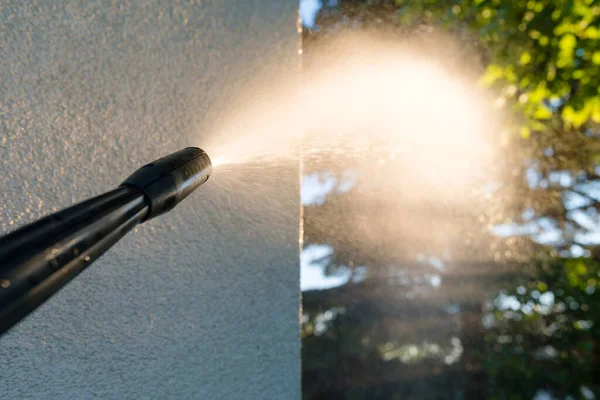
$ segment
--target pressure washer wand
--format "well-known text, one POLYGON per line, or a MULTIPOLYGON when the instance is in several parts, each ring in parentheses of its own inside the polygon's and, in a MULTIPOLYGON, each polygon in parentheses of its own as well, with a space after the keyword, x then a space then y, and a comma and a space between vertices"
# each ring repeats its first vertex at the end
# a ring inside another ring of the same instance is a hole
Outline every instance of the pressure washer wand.
POLYGON ((0 238, 0 336, 49 298, 86 268, 126 234, 136 225, 169 211, 208 179, 212 170, 211 160, 203 150, 190 147, 171 154, 144 166, 132 174, 118 188, 43 218, 0 238))

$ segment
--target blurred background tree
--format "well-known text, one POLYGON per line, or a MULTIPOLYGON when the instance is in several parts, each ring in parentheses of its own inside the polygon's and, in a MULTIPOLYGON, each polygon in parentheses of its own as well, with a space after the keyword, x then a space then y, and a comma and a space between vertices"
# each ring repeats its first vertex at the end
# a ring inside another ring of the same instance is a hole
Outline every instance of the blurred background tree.
POLYGON ((354 160, 306 160, 306 174, 334 180, 335 186, 323 203, 305 206, 304 249, 320 245, 331 249, 319 263, 330 276, 347 275, 348 283, 328 289, 303 292, 303 392, 306 399, 509 399, 594 398, 600 392, 599 355, 600 315, 598 286, 600 281, 600 168, 600 128, 600 2, 592 0, 526 1, 475 0, 469 1, 373 1, 343 0, 321 10, 316 26, 303 31, 305 62, 310 69, 312 51, 347 30, 377 31, 384 39, 428 43, 450 35, 461 45, 449 51, 453 58, 448 60, 493 94, 496 106, 507 118, 500 143, 506 156, 498 167, 506 172, 503 181, 481 183, 486 196, 474 195, 469 210, 450 208, 439 204, 393 205, 388 201, 392 195, 402 199, 402 193, 383 193, 373 187, 395 172, 399 164, 380 156, 386 162, 352 171, 353 184, 349 190, 345 176, 354 160), (418 235, 410 226, 426 224, 427 235, 418 235), (370 229, 385 233, 372 240, 363 232, 370 229), (501 213, 490 206, 497 202, 504 203, 501 213))

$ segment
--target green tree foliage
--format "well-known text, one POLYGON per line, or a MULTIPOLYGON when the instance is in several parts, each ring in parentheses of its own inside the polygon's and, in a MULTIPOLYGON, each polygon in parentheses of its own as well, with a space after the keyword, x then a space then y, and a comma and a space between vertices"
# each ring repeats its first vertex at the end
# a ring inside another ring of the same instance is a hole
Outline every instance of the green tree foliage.
POLYGON ((585 392, 599 393, 600 385, 597 378, 600 371, 598 363, 600 336, 600 265, 596 260, 587 258, 567 259, 548 258, 544 261, 536 260, 532 277, 521 284, 502 293, 489 308, 485 318, 488 328, 486 339, 489 354, 484 363, 490 379, 492 399, 517 398, 532 398, 539 388, 547 389, 556 399, 570 396, 586 398, 585 392))
POLYGON ((396 0, 401 23, 413 24, 417 22, 436 25, 448 30, 455 30, 465 27, 475 34, 481 47, 485 49, 488 65, 480 82, 498 89, 500 102, 511 102, 523 118, 520 132, 523 137, 529 137, 531 132, 546 132, 550 119, 558 119, 554 129, 567 129, 585 127, 591 122, 600 123, 600 89, 597 84, 600 71, 600 4, 593 0, 519 0, 515 1, 487 0, 442 1, 428 0, 418 1, 396 0))

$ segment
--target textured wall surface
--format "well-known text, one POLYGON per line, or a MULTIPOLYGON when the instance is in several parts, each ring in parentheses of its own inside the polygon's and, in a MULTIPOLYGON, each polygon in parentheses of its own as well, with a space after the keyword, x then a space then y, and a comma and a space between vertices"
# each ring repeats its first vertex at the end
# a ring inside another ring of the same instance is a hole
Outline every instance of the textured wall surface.
MULTIPOLYGON (((281 170, 261 184, 244 180, 242 175, 230 178, 236 184, 219 184, 219 180, 210 181, 170 213, 138 227, 50 301, 0 340, 0 398, 113 398, 292 399, 300 397, 300 372, 298 320, 298 187, 297 170, 281 170), (268 203, 269 211, 259 208, 268 203)), ((263 64, 267 56, 295 70, 297 0, 48 1, 28 0, 0 2, 0 233, 4 233, 45 214, 110 189, 142 164, 188 145, 201 145, 209 125, 206 121, 226 115, 228 105, 220 99, 242 87, 263 64)))

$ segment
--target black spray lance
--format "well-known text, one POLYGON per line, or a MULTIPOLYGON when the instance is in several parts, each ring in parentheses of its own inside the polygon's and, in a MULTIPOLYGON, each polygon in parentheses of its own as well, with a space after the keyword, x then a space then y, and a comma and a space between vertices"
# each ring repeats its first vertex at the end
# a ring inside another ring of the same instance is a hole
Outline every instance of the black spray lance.
POLYGON ((203 150, 190 147, 171 154, 144 166, 132 174, 118 188, 43 218, 0 238, 0 335, 35 309, 81 272, 138 224, 169 211, 201 185, 207 181, 212 171, 211 160, 203 150))

